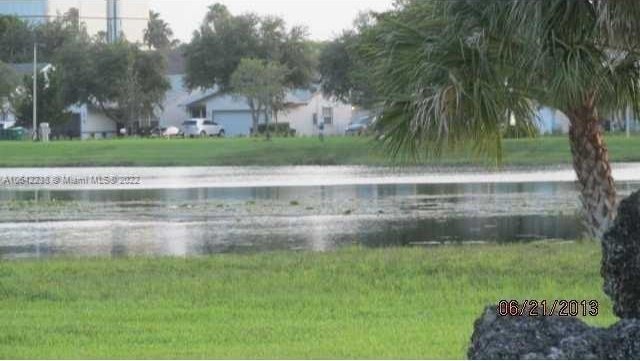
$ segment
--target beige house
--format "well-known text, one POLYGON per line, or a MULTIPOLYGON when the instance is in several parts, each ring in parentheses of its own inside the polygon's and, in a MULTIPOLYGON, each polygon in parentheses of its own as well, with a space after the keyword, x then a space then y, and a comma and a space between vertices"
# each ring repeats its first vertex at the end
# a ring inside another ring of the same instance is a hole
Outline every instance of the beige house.
POLYGON ((349 104, 344 103, 333 98, 325 96, 321 91, 311 92, 301 91, 296 91, 289 94, 287 100, 286 109, 278 114, 278 122, 285 122, 289 123, 291 128, 296 130, 296 134, 300 136, 311 136, 319 134, 320 126, 318 125, 323 124, 323 131, 324 135, 344 135, 347 127, 352 120, 354 115, 354 108, 349 104))

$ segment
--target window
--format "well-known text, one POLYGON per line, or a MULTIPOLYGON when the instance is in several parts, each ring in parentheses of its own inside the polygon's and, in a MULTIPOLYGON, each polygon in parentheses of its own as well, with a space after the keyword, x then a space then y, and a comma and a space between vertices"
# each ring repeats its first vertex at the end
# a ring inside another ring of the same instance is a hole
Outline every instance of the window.
POLYGON ((191 109, 191 117, 194 118, 205 118, 206 116, 206 106, 196 106, 192 108, 191 109))
POLYGON ((333 108, 331 107, 323 107, 322 109, 322 113, 323 123, 326 124, 332 124, 333 122, 333 108))
POLYGON ((317 113, 313 113, 312 119, 313 125, 317 125, 318 123, 318 115, 317 113))
POLYGON ((213 125, 215 124, 211 121, 207 120, 203 122, 203 125, 213 125))

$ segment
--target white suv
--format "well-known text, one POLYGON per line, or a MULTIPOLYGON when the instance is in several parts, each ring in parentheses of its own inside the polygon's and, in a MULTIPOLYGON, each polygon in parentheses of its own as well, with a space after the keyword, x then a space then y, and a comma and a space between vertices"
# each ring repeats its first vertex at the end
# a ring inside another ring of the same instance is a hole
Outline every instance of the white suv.
POLYGON ((183 122, 182 126, 183 134, 188 137, 203 136, 217 136, 221 137, 225 135, 225 131, 222 126, 210 120, 202 118, 193 118, 183 122))

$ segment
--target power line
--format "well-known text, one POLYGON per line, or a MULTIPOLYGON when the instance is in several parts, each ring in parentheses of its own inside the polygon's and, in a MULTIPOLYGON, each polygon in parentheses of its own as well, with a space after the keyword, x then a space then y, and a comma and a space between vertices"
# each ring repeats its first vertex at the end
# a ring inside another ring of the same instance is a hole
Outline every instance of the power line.
MULTIPOLYGON (((83 19, 90 20, 114 20, 112 19, 125 20, 147 21, 150 19, 143 17, 123 17, 119 16, 115 17, 110 17, 88 16, 78 16, 77 18, 81 20, 83 19)), ((62 18, 65 16, 57 15, 28 15, 6 14, 0 14, 6 16, 11 16, 19 18, 31 19, 33 18, 52 19, 50 18, 57 19, 62 18)))

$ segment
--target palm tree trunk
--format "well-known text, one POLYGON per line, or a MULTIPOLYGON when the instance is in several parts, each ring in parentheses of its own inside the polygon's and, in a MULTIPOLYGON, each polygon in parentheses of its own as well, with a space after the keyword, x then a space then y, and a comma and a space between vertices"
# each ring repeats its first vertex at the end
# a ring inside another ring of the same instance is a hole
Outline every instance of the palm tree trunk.
POLYGON ((596 239, 601 239, 615 217, 616 209, 616 191, 609 161, 608 151, 603 138, 603 133, 599 123, 595 109, 590 101, 584 105, 567 112, 570 122, 569 136, 573 161, 573 166, 577 176, 580 189, 584 215, 584 221, 589 236, 596 239))

